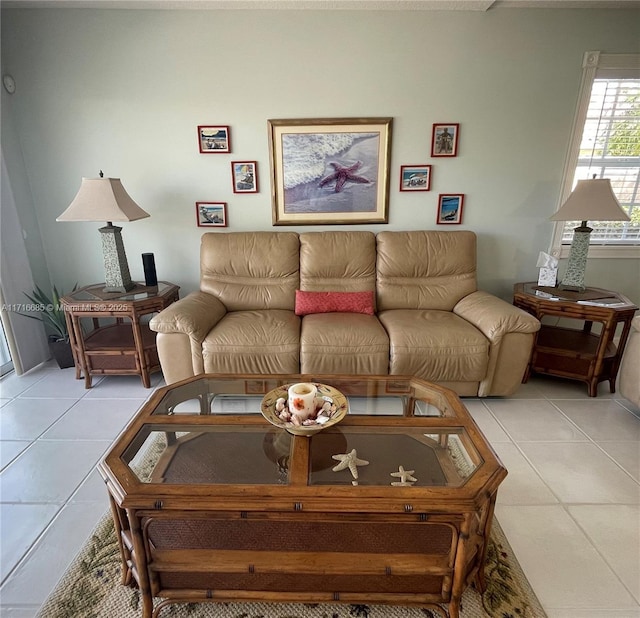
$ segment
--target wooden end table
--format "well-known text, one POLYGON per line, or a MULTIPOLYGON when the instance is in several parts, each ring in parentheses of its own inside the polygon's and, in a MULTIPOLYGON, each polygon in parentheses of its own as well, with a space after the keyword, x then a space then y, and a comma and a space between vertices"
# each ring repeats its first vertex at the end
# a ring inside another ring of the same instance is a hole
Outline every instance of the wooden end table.
POLYGON ((627 298, 617 292, 596 288, 587 288, 584 294, 542 289, 534 282, 515 284, 513 304, 527 311, 541 321, 547 316, 577 320, 583 324, 580 329, 544 323, 535 339, 531 357, 523 382, 527 381, 532 372, 557 376, 582 381, 587 384, 589 396, 596 397, 599 382, 608 380, 611 394, 615 392, 615 381, 630 329, 633 316, 638 307, 627 298), (594 321, 602 324, 600 332, 591 332, 594 321), (614 344, 614 338, 620 324, 621 330, 618 344, 614 344))
POLYGON ((161 369, 156 346, 155 333, 151 331, 143 317, 160 311, 178 299, 179 286, 161 280, 156 287, 139 284, 127 293, 103 292, 104 283, 85 286, 61 298, 61 303, 64 309, 76 370, 76 380, 84 376, 86 389, 91 388, 93 375, 140 375, 144 386, 150 389, 150 374, 161 369), (92 330, 86 332, 82 322, 83 317, 92 319, 92 330), (108 323, 103 322, 108 318, 108 323))

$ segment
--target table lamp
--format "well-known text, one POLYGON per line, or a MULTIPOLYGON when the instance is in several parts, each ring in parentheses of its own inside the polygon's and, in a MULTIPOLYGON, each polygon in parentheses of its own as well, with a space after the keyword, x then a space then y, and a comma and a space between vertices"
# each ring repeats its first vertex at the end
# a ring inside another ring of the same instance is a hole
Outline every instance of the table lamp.
POLYGON ((99 229, 101 234, 105 272, 105 292, 127 292, 134 288, 136 284, 131 279, 120 227, 113 225, 112 221, 134 221, 151 216, 133 201, 124 188, 120 180, 116 178, 104 178, 101 170, 99 178, 83 178, 80 188, 72 203, 55 221, 107 221, 106 226, 99 229))
POLYGON ((588 221, 629 221, 630 217, 622 208, 613 192, 609 179, 594 179, 579 180, 576 187, 562 206, 550 219, 554 221, 581 221, 581 225, 575 228, 566 271, 563 280, 559 285, 559 289, 572 291, 583 292, 585 288, 584 281, 591 229, 587 224, 588 221))

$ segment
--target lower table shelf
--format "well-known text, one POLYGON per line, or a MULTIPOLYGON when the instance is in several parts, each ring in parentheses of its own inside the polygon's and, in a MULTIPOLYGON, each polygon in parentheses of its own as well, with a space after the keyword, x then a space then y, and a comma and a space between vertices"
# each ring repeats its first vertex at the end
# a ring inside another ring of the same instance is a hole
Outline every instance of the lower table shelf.
POLYGON ((127 323, 123 323, 101 327, 90 332, 84 339, 84 355, 89 373, 93 375, 112 374, 140 374, 142 361, 147 366, 150 372, 161 369, 156 349, 155 334, 145 323, 140 326, 143 341, 142 352, 145 358, 140 360, 136 346, 131 325, 127 323))
MULTIPOLYGON (((594 375, 595 365, 598 359, 598 348, 600 344, 600 336, 592 333, 574 329, 543 325, 538 335, 531 370, 538 372, 565 377, 569 377, 587 381, 594 375)), ((602 360, 603 365, 601 369, 602 379, 609 379, 613 362, 617 355, 617 347, 610 341, 606 346, 602 360)))

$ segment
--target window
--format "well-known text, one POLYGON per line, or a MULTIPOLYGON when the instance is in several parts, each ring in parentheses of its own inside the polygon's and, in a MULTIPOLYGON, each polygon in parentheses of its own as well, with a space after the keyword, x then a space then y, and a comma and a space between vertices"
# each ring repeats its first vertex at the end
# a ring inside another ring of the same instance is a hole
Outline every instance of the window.
MULTIPOLYGON (((590 255, 625 257, 640 256, 640 55, 608 55, 589 51, 585 56, 582 88, 574 125, 571 150, 565 169, 564 186, 561 203, 565 201, 579 179, 609 178, 613 189, 622 207, 632 219, 628 222, 589 222, 593 230, 590 237, 591 248, 590 255)), ((573 238, 573 229, 581 222, 563 222, 557 224, 554 239, 554 254, 564 256, 573 238)))

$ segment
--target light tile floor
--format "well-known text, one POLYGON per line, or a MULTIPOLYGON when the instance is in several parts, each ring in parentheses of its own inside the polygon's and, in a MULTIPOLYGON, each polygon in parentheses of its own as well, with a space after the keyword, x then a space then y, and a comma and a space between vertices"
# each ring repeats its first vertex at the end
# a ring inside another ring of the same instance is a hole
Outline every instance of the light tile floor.
MULTIPOLYGON (((528 578, 550 618, 640 618, 640 410, 601 384, 598 398, 587 398, 586 387, 576 382, 536 376, 509 399, 464 399, 466 405, 510 472, 499 491, 496 514, 528 578)), ((94 380, 94 388, 85 391, 83 381, 76 381, 74 369, 61 370, 49 363, 23 376, 8 375, 0 381, 0 612, 1 618, 32 618, 108 506, 105 487, 94 468, 117 435, 153 390, 144 389, 137 377, 114 376, 94 380)), ((155 374, 152 386, 161 385, 161 375, 155 374)))

